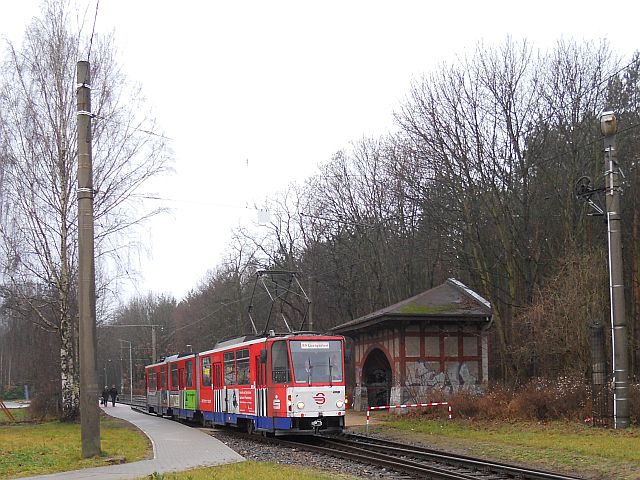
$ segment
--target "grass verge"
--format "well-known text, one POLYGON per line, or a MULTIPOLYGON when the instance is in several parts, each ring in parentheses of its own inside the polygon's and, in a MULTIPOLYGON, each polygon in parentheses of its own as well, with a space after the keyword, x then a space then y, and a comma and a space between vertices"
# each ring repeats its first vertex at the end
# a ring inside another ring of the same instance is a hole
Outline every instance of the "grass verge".
POLYGON ((200 468, 181 472, 166 474, 155 474, 143 477, 139 480, 244 480, 249 479, 272 480, 333 480, 342 479, 346 480, 354 478, 349 476, 316 472, 310 469, 283 465, 267 462, 260 462, 247 461, 237 463, 205 468, 200 468))
POLYGON ((430 420, 416 416, 398 417, 394 415, 387 415, 384 422, 374 426, 371 431, 391 436, 402 441, 416 441, 443 449, 461 452, 471 455, 579 475, 592 479, 640 479, 640 429, 633 427, 623 430, 595 428, 576 423, 560 422, 538 423, 519 422, 515 423, 470 421, 458 420, 452 421, 430 420))
MULTIPOLYGON (((28 420, 28 408, 11 408, 8 409, 13 416, 17 423, 18 422, 28 420)), ((13 423, 10 418, 8 418, 4 412, 0 410, 0 425, 3 425, 13 423)))
POLYGON ((101 417, 101 443, 102 453, 99 457, 88 459, 81 458, 81 449, 80 424, 51 422, 41 423, 23 423, 0 426, 0 479, 12 478, 79 469, 140 460, 148 457, 151 452, 151 446, 146 436, 134 427, 126 422, 109 417, 101 417))

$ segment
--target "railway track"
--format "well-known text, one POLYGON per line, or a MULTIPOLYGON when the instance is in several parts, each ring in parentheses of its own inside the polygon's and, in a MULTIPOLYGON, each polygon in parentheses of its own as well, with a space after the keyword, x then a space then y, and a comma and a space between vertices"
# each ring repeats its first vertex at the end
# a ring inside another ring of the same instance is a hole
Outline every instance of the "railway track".
POLYGON ((579 477, 538 470, 439 451, 427 448, 359 435, 349 434, 342 437, 322 437, 310 439, 329 451, 338 452, 346 452, 350 455, 360 455, 366 458, 368 463, 372 463, 420 478, 424 478, 438 480, 442 479, 487 480, 504 480, 516 478, 526 480, 577 480, 579 477))
POLYGON ((455 480, 580 480, 580 477, 550 472, 439 451, 422 447, 354 434, 348 434, 340 436, 263 437, 237 432, 238 435, 256 442, 270 443, 297 450, 304 450, 312 452, 397 472, 405 479, 455 480))
MULTIPOLYGON (((256 442, 266 442, 289 448, 313 452, 398 472, 405 478, 414 478, 434 480, 509 480, 517 479, 528 480, 580 480, 580 477, 539 470, 435 450, 420 446, 412 445, 356 434, 348 434, 337 436, 266 437, 257 435, 250 435, 233 430, 236 434, 256 442)), ((121 401, 145 413, 144 405, 134 396, 132 404, 129 400, 121 401)), ((211 433, 211 429, 203 428, 207 433, 211 433)))

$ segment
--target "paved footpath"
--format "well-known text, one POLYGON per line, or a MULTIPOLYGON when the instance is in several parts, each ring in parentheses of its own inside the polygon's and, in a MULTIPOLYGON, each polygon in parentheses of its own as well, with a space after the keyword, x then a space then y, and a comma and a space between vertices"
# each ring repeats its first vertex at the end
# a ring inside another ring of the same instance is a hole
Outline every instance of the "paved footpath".
POLYGON ((117 465, 92 468, 32 477, 23 477, 19 480, 31 479, 80 480, 109 480, 134 479, 149 475, 155 472, 162 473, 185 470, 202 466, 210 466, 241 461, 245 459, 219 440, 199 430, 165 419, 136 412, 126 405, 116 403, 116 406, 101 407, 107 414, 127 421, 137 426, 150 438, 153 446, 153 459, 117 465))

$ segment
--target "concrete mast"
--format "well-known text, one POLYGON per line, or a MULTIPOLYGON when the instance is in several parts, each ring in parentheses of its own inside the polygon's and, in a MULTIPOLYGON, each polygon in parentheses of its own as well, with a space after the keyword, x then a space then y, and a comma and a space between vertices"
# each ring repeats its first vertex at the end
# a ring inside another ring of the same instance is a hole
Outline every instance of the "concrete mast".
POLYGON ((620 181, 621 172, 616 159, 616 146, 617 120, 613 111, 602 112, 601 121, 601 131, 604 137, 606 207, 608 230, 610 296, 613 362, 614 428, 619 429, 629 427, 629 379, 627 346, 627 332, 623 278, 623 268, 621 238, 620 181))
POLYGON ((77 104, 78 182, 77 196, 78 200, 79 256, 78 293, 79 323, 80 396, 82 456, 86 458, 101 454, 98 397, 99 393, 97 381, 95 279, 92 163, 91 124, 90 69, 89 61, 78 61, 77 66, 77 104))

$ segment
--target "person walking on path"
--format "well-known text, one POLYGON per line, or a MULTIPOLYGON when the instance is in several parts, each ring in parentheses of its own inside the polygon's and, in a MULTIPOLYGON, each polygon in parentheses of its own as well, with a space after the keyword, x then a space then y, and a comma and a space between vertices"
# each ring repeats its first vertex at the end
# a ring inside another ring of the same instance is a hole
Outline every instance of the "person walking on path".
POLYGON ((107 406, 110 392, 109 388, 105 385, 101 395, 101 403, 103 406, 107 406))
POLYGON ((111 398, 112 404, 115 408, 116 399, 118 394, 118 390, 116 389, 115 385, 112 385, 111 389, 109 390, 109 394, 111 398))

